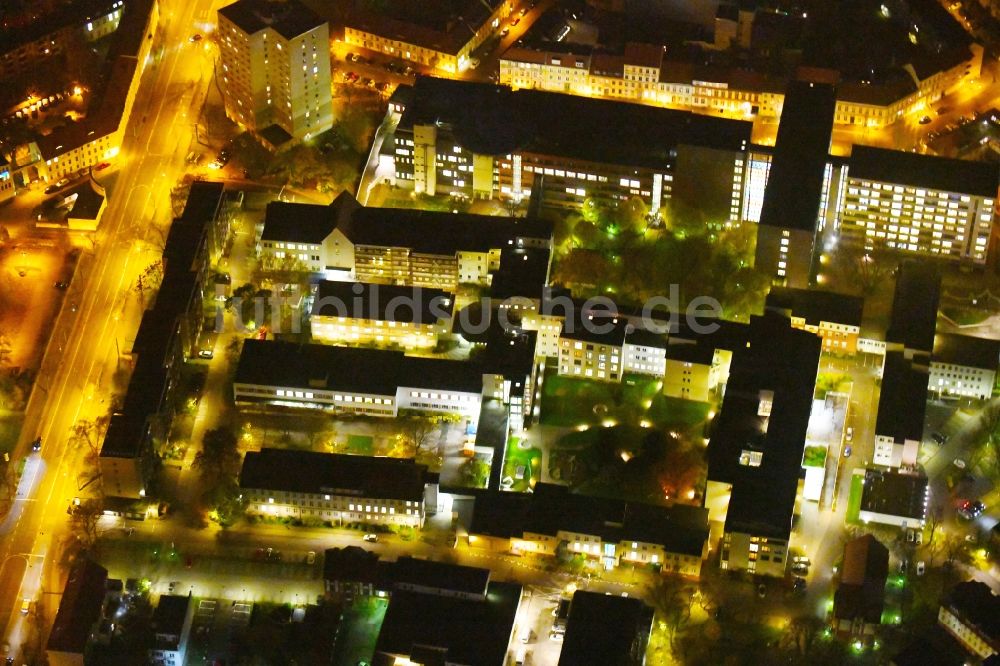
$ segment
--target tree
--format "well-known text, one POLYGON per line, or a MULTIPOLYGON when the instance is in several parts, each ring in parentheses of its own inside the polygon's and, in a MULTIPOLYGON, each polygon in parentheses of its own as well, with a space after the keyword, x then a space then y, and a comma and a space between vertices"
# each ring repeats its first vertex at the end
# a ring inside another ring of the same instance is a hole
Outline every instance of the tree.
POLYGON ((100 499, 84 499, 73 508, 71 516, 71 527, 85 549, 95 545, 98 536, 97 529, 98 522, 103 513, 103 508, 100 499))
POLYGON ((197 452, 193 462, 193 467, 198 469, 203 479, 211 486, 235 476, 239 469, 240 457, 237 446, 237 439, 234 433, 228 428, 218 428, 207 431, 204 436, 201 450, 197 452))
POLYGON ((144 303, 144 297, 146 292, 151 290, 154 291, 158 289, 162 280, 162 271, 163 267, 162 260, 157 260, 146 267, 137 279, 134 289, 140 296, 140 304, 144 303))
POLYGON ((868 250, 852 245, 842 245, 833 253, 833 268, 845 282, 864 296, 870 296, 875 293, 885 280, 891 276, 897 265, 897 258, 883 245, 877 245, 872 249, 868 250))
POLYGON ((450 414, 429 416, 421 414, 408 414, 399 418, 400 434, 412 457, 416 457, 424 453, 429 453, 431 445, 431 434, 435 432, 441 424, 448 422, 456 422, 460 417, 450 414))
POLYGON ((269 289, 258 288, 251 284, 247 283, 234 290, 227 304, 241 320, 237 323, 247 329, 253 330, 266 324, 271 319, 272 293, 269 289))
MULTIPOLYGON (((554 271, 554 281, 568 285, 582 285, 596 287, 599 280, 610 278, 611 266, 606 255, 595 250, 579 248, 574 248, 559 260, 554 271)), ((581 221, 580 225, 589 224, 581 221)))
POLYGON ((110 416, 105 415, 92 419, 80 419, 71 428, 71 432, 70 441, 78 446, 85 445, 89 448, 91 454, 95 454, 99 452, 100 445, 101 441, 110 421, 110 416))
POLYGON ((491 469, 490 465, 484 460, 478 457, 473 457, 465 462, 461 468, 461 472, 463 485, 476 488, 485 488, 488 482, 491 469))
POLYGON ((814 615, 806 614, 793 618, 788 627, 786 637, 791 643, 797 653, 803 656, 810 655, 820 635, 825 626, 822 620, 814 615))
POLYGON ((693 589, 688 587, 686 583, 678 577, 666 575, 660 577, 651 585, 647 588, 649 600, 661 622, 666 626, 672 650, 676 650, 678 633, 684 629, 690 620, 692 605, 694 601, 693 589))

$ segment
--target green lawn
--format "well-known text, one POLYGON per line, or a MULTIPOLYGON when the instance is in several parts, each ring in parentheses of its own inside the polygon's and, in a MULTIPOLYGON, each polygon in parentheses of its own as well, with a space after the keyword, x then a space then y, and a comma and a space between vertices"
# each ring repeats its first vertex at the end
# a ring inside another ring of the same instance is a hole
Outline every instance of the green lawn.
POLYGON ((347 453, 357 455, 371 456, 373 453, 373 437, 366 435, 349 435, 347 438, 347 453))
POLYGON ((825 463, 827 452, 826 446, 810 446, 805 449, 803 460, 803 465, 807 467, 813 467, 822 468, 825 463))
POLYGON ((337 634, 333 662, 337 666, 355 666, 362 660, 372 663, 377 639, 387 606, 387 600, 372 598, 365 598, 357 601, 344 611, 341 627, 337 634))
POLYGON ((16 444, 20 433, 24 418, 22 413, 17 412, 13 413, 5 413, 0 416, 0 453, 8 453, 13 450, 16 444))
POLYGON ((608 382, 559 376, 552 369, 546 373, 541 398, 541 424, 566 427, 601 424, 609 421, 638 426, 647 421, 649 425, 665 429, 685 429, 705 421, 711 408, 710 404, 667 397, 661 394, 662 382, 649 376, 625 375, 621 383, 608 382))
POLYGON ((541 476, 541 462, 542 458, 541 451, 536 448, 522 449, 517 446, 516 439, 512 439, 508 446, 507 454, 504 466, 503 476, 514 480, 511 490, 518 492, 525 492, 530 488, 532 479, 539 480, 541 476), (516 479, 516 473, 518 467, 524 467, 523 479, 516 479))
POLYGON ((863 490, 863 481, 864 477, 861 474, 852 476, 850 493, 845 522, 852 524, 860 524, 859 514, 863 490))

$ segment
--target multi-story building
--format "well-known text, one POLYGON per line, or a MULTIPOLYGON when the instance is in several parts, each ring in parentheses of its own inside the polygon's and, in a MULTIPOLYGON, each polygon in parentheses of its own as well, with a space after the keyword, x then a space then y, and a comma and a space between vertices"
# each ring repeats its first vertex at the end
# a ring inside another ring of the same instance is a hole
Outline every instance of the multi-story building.
POLYGON ((594 315, 577 311, 576 315, 563 323, 559 337, 557 370, 560 375, 620 382, 625 374, 641 374, 662 378, 666 365, 667 337, 637 328, 623 317, 594 315))
POLYGON ((722 524, 720 568, 779 577, 784 576, 793 517, 799 491, 802 463, 822 342, 815 334, 792 327, 789 320, 774 313, 767 313, 762 317, 752 317, 746 346, 733 352, 732 368, 719 414, 716 419, 708 449, 708 480, 705 503, 711 521, 722 524))
POLYGON ((324 281, 317 284, 310 319, 310 331, 313 339, 324 343, 369 344, 408 349, 433 348, 437 343, 440 335, 450 332, 454 298, 453 294, 435 289, 353 282, 324 281))
POLYGON ((414 210, 361 207, 353 196, 344 191, 330 206, 273 202, 268 206, 258 245, 258 253, 267 264, 277 266, 304 266, 307 270, 324 271, 331 277, 370 283, 435 288, 453 292, 461 284, 490 285, 493 273, 500 269, 502 251, 509 249, 551 249, 552 223, 532 218, 503 218, 469 214, 456 214, 414 210))
POLYGON ((469 0, 443 3, 432 0, 421 0, 382 6, 374 11, 359 0, 344 2, 346 15, 343 21, 343 40, 348 46, 365 48, 394 58, 417 63, 454 75, 476 65, 471 53, 497 31, 501 22, 510 15, 514 4, 511 0, 469 0))
POLYGON ((350 522, 401 526, 422 527, 425 516, 425 486, 434 483, 425 466, 417 464, 411 459, 359 456, 264 448, 246 453, 239 478, 239 483, 247 512, 254 515, 308 519, 339 524, 350 522))
POLYGON ((844 639, 870 639, 881 622, 885 598, 885 588, 888 572, 889 550, 871 534, 866 534, 850 541, 845 545, 842 564, 839 571, 840 579, 834 597, 832 623, 834 631, 844 639))
POLYGON ((477 495, 468 537, 470 547, 524 555, 555 557, 561 549, 596 560, 608 570, 622 564, 658 566, 663 573, 675 573, 695 578, 700 576, 702 562, 707 552, 708 522, 707 511, 703 508, 677 504, 669 507, 611 500, 574 494, 563 486, 537 483, 531 495, 499 492, 477 495))
POLYGON ((815 242, 830 199, 826 196, 829 175, 827 164, 832 134, 835 102, 833 85, 803 81, 794 81, 789 85, 761 206, 755 254, 755 267, 773 277, 776 283, 803 289, 814 280, 816 259, 815 242))
POLYGON ((978 659, 985 660, 1000 653, 1000 598, 984 583, 972 580, 957 584, 947 596, 939 609, 938 624, 959 642, 964 649, 978 659))
POLYGON ((331 128, 333 121, 329 48, 329 30, 327 22, 297 0, 274 2, 267 0, 239 0, 218 10, 218 41, 220 49, 221 71, 217 72, 228 117, 257 136, 268 146, 277 148, 315 136, 331 128))
POLYGON ((410 88, 399 88, 394 98, 402 112, 395 130, 383 143, 381 162, 394 173, 393 182, 421 193, 524 199, 537 187, 545 205, 576 207, 590 197, 625 199, 639 196, 654 213, 673 196, 697 206, 714 220, 738 219, 743 203, 743 181, 752 124, 653 107, 530 90, 513 91, 504 86, 422 77, 410 88))
POLYGON ((154 637, 154 646, 148 650, 148 663, 152 666, 183 666, 186 662, 186 652, 191 631, 196 605, 190 593, 186 596, 176 595, 161 595, 151 618, 151 626, 154 637))
POLYGON ((992 230, 1000 171, 995 164, 958 160, 855 145, 846 167, 846 186, 842 191, 843 200, 840 205, 840 236, 842 241, 868 250, 887 248, 907 253, 933 256, 979 264, 985 264, 992 230))
POLYGON ((934 349, 931 356, 928 389, 940 397, 949 396, 965 397, 984 400, 992 396, 996 383, 997 368, 1000 363, 1000 342, 990 339, 953 334, 938 333, 935 337, 934 349))
POLYGON ((922 530, 925 524, 929 487, 927 477, 916 471, 906 472, 870 468, 863 470, 856 468, 855 474, 863 477, 863 490, 859 508, 859 518, 865 523, 871 522, 905 529, 922 530))
POLYGON ((70 571, 45 648, 48 663, 57 666, 84 666, 84 656, 104 617, 104 609, 109 593, 108 570, 86 557, 76 559, 70 571))
POLYGON ((578 666, 604 664, 644 664, 649 639, 653 626, 654 610, 639 599, 590 591, 578 590, 573 593, 558 662, 559 666, 578 666))
POLYGON ((821 290, 798 289, 773 286, 765 299, 765 308, 777 311, 789 317, 793 327, 803 329, 819 335, 823 340, 823 351, 827 352, 852 355, 856 353, 865 299, 821 290))

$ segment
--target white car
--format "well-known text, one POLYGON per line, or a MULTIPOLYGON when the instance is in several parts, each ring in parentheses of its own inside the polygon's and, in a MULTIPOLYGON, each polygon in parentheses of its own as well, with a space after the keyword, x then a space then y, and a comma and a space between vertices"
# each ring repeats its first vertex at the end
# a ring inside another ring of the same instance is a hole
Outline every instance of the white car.
POLYGON ((920 576, 924 575, 926 568, 925 561, 919 561, 916 566, 916 576, 920 576))
POLYGON ((373 533, 369 533, 364 535, 363 540, 366 542, 377 542, 378 540, 378 535, 373 533))
POLYGON ((854 432, 854 428, 851 426, 847 427, 845 438, 847 442, 851 442, 853 440, 854 432))

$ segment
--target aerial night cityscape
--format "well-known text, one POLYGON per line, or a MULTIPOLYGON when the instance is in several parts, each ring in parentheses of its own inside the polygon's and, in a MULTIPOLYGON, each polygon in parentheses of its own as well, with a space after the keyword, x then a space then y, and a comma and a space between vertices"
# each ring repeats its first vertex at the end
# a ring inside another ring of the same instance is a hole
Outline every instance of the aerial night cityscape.
POLYGON ((0 654, 5 666, 123 665, 538 666, 1000 665, 1000 0, 0 0, 0 654))

